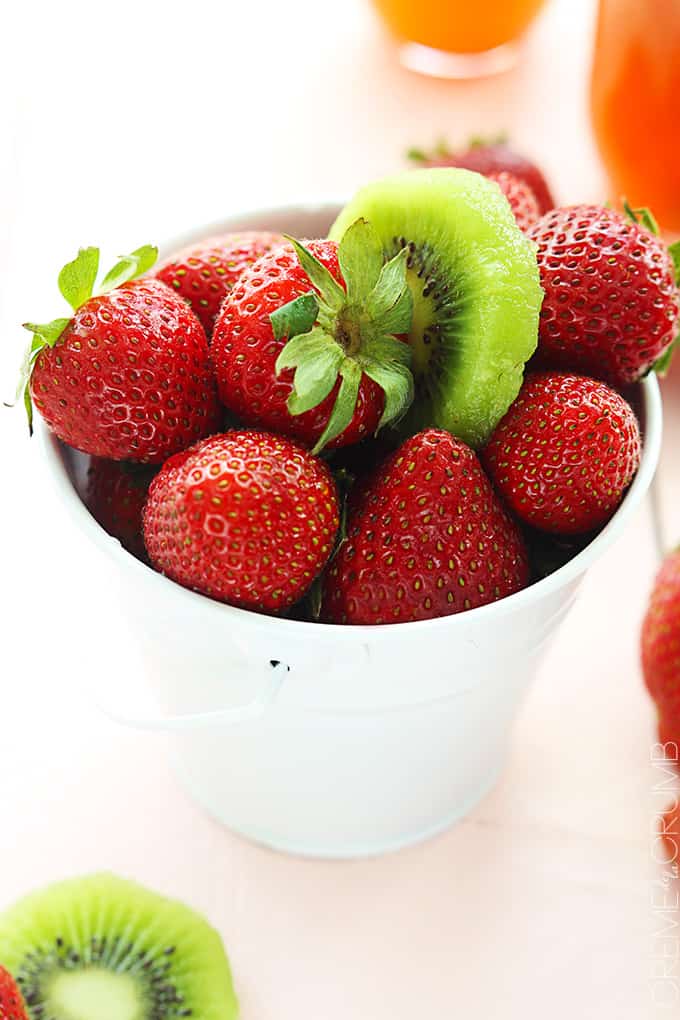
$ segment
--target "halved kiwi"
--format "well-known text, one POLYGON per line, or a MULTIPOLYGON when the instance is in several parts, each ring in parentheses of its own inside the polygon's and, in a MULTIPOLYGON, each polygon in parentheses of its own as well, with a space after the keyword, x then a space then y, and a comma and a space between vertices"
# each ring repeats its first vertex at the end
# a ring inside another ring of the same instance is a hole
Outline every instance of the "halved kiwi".
POLYGON ((0 917, 0 961, 14 976, 25 1000, 31 1020, 163 1020, 190 1016, 198 1020, 234 1020, 238 1011, 228 963, 220 937, 203 918, 182 904, 168 900, 134 883, 105 874, 61 882, 24 898, 0 917))
POLYGON ((408 171, 366 186, 349 202, 332 227, 329 236, 337 241, 359 217, 369 220, 381 239, 387 257, 408 246, 408 281, 414 300, 413 324, 408 337, 412 349, 416 396, 401 428, 409 433, 428 426, 444 427, 474 447, 482 445, 516 396, 521 385, 524 365, 536 348, 542 294, 534 248, 517 226, 510 208, 497 185, 478 174, 461 169, 441 168, 408 171))

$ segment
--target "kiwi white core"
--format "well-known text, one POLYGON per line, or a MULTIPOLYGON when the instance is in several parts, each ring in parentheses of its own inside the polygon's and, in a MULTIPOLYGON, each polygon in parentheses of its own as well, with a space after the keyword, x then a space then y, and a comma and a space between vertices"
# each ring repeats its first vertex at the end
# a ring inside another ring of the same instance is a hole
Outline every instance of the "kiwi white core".
POLYGON ((47 1013, 62 1020, 145 1020, 145 1008, 139 993, 139 984, 133 977, 122 973, 114 973, 104 968, 92 967, 84 970, 62 971, 55 973, 46 990, 47 1013))

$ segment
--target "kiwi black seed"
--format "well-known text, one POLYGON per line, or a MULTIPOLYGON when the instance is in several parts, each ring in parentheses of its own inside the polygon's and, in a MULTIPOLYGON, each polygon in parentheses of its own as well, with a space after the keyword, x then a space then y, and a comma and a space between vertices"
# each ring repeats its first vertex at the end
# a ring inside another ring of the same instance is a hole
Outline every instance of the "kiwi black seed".
POLYGON ((524 365, 536 348, 542 294, 534 246, 519 231, 507 201, 496 184, 477 174, 453 168, 412 170, 366 186, 347 205, 331 229, 330 236, 337 241, 359 216, 369 220, 380 236, 386 256, 408 249, 408 281, 414 300, 413 324, 407 338, 412 348, 416 397, 401 429, 406 434, 431 425, 446 428, 476 448, 484 443, 521 388, 524 365))
POLYGON ((227 958, 220 937, 203 918, 181 903, 166 899, 134 883, 106 874, 61 882, 26 897, 0 916, 0 962, 13 974, 24 997, 31 1020, 171 1020, 192 1017, 196 1020, 234 1020, 238 1012, 227 958))

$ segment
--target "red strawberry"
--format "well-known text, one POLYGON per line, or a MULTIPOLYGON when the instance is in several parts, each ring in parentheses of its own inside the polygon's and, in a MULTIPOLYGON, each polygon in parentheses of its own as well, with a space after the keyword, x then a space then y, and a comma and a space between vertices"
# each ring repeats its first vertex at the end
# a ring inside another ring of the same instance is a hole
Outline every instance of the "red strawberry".
POLYGON ((526 232, 540 217, 540 212, 537 200, 531 189, 523 180, 508 172, 504 171, 497 173, 491 173, 486 176, 497 183, 508 201, 520 229, 526 232))
POLYGON ((680 868, 680 799, 676 798, 660 819, 659 834, 664 845, 664 850, 669 861, 680 868))
POLYGON ((29 1018, 21 994, 16 983, 7 970, 0 965, 0 1020, 29 1020, 29 1018))
POLYGON ((575 534, 599 527, 609 519, 619 504, 639 465, 641 450, 640 430, 634 412, 620 395, 601 382, 571 373, 533 373, 527 377, 517 398, 494 431, 482 455, 483 463, 505 502, 521 520, 543 530, 560 534, 575 534))
POLYGON ((285 241, 281 235, 263 231, 241 231, 210 237, 184 248, 166 260, 154 270, 153 275, 175 289, 190 305, 200 320, 208 337, 212 335, 214 322, 225 296, 230 292, 243 271, 262 255, 285 241))
POLYGON ((637 381, 668 351, 677 334, 680 303, 671 251, 646 227, 655 225, 645 210, 642 224, 614 210, 593 205, 554 209, 535 224, 528 234, 538 245, 537 257, 545 295, 540 316, 538 353, 540 364, 593 375, 619 387, 637 381))
POLYGON ((535 197, 541 214, 554 207, 555 202, 544 175, 534 163, 511 148, 503 141, 473 141, 466 149, 451 153, 444 144, 440 144, 434 152, 428 154, 418 150, 411 150, 409 155, 414 161, 427 166, 452 166, 470 170, 489 176, 506 171, 522 181, 528 186, 535 197))
POLYGON ((427 619, 453 614, 500 599, 526 586, 528 579, 527 555, 521 535, 500 504, 473 451, 446 431, 428 429, 407 440, 351 497, 345 537, 325 577, 321 615, 327 622, 349 624, 383 624, 427 619))
POLYGON ((153 566, 180 584, 236 606, 263 611, 280 611, 302 597, 329 559, 339 524, 339 509, 335 483, 326 465, 289 439, 260 432, 235 431, 209 438, 167 461, 151 484, 143 521, 146 547, 153 566))
POLYGON ((83 496, 83 500, 91 513, 108 534, 118 539, 124 548, 139 559, 146 560, 146 554, 142 534, 142 513, 153 471, 147 468, 93 457, 88 470, 83 496))
POLYGON ((655 702, 659 713, 659 740, 665 744, 675 744, 674 757, 678 761, 680 745, 680 548, 666 558, 656 578, 642 628, 641 641, 642 666, 647 689, 655 702))
POLYGON ((95 248, 81 249, 77 259, 63 268, 59 278, 60 291, 74 309, 74 316, 43 325, 25 324, 35 336, 25 364, 26 391, 52 431, 62 440, 84 452, 115 460, 159 462, 216 428, 220 417, 204 330, 187 304, 159 280, 134 278, 151 265, 157 251, 149 246, 125 258, 103 279, 98 296, 92 296, 98 269, 99 251, 95 248))
POLYGON ((348 230, 339 246, 333 241, 310 241, 307 249, 295 241, 264 256, 242 275, 237 285, 225 302, 215 324, 212 353, 220 396, 225 405, 246 424, 260 426, 295 438, 315 450, 354 443, 375 432, 378 426, 400 418, 413 400, 410 346, 394 337, 409 330, 413 304, 406 282, 406 249, 384 266, 382 247, 372 228, 361 219, 348 230))
POLYGON ((666 757, 680 767, 680 710, 675 705, 664 704, 658 718, 658 730, 659 742, 666 746, 666 757))

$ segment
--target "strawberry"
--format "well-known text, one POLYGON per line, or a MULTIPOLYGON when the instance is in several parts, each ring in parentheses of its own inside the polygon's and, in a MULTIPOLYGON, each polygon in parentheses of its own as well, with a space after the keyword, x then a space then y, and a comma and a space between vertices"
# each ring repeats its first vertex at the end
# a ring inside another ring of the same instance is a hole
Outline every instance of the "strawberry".
POLYGON ((642 627, 641 640, 642 667, 646 686, 657 707, 659 718, 659 738, 662 743, 674 745, 674 756, 677 761, 680 747, 680 548, 667 557, 658 572, 642 627))
POLYGON ((409 157, 420 165, 431 166, 454 166, 480 173, 485 176, 491 176, 501 172, 508 172, 526 184, 535 196, 541 215, 554 207, 555 202, 544 175, 534 163, 508 146, 502 138, 498 140, 473 140, 466 149, 455 152, 450 151, 445 143, 440 143, 434 151, 429 154, 417 149, 410 150, 409 157))
POLYGON ((151 484, 143 518, 144 539, 151 562, 157 569, 181 584, 226 603, 261 611, 281 611, 300 599, 326 564, 331 552, 339 523, 339 509, 335 483, 326 465, 289 439, 261 432, 234 431, 214 436, 169 459, 151 484))
POLYGON ((499 502, 474 452, 449 432, 429 428, 404 442, 350 497, 346 534, 325 577, 320 617, 328 622, 347 624, 383 624, 427 619, 453 614, 492 602, 521 589, 529 581, 527 556, 521 534, 499 502))
POLYGON ((0 965, 0 1020, 29 1020, 22 996, 16 983, 13 978, 5 968, 0 965))
POLYGON ((658 719, 658 732, 659 742, 666 746, 666 757, 680 767, 680 711, 673 705, 663 703, 658 719))
POLYGON ((555 209, 532 226, 528 236, 538 244, 537 257, 545 295, 540 316, 538 358, 541 365, 590 374, 619 387, 637 381, 652 368, 664 369, 677 333, 680 307, 673 253, 680 260, 679 248, 669 250, 653 232, 654 222, 647 210, 628 210, 628 215, 593 204, 555 209))
POLYGON ((348 230, 339 246, 333 241, 310 241, 307 247, 295 241, 262 257, 243 274, 218 315, 211 349, 220 396, 224 404, 245 423, 291 436, 317 452, 324 446, 336 447, 356 442, 403 415, 414 397, 410 347, 396 336, 409 330, 413 304, 406 280, 406 248, 385 265, 381 244, 369 224, 360 219, 348 230))
POLYGON ((488 178, 496 182, 505 196, 509 203, 516 221, 521 230, 527 232, 540 217, 538 202, 533 192, 525 182, 509 172, 503 171, 487 174, 488 178))
POLYGON ((577 534, 603 525, 615 511, 638 467, 641 453, 640 429, 633 410, 620 395, 601 382, 574 374, 545 372, 528 375, 517 398, 494 431, 482 454, 482 460, 494 484, 512 511, 524 522, 546 531, 561 534, 577 534))
POLYGON ((219 408, 209 363, 207 341, 200 323, 185 302, 158 280, 137 277, 153 264, 157 250, 148 245, 121 260, 104 278, 96 296, 92 296, 98 271, 99 249, 81 249, 77 258, 62 269, 59 278, 60 291, 75 311, 71 319, 61 318, 44 325, 25 324, 34 336, 24 364, 22 383, 30 423, 32 417, 31 400, 53 432, 66 443, 86 453, 115 460, 159 462, 218 427, 219 408))
POLYGON ((142 513, 153 471, 140 466, 98 458, 92 458, 86 477, 83 500, 91 513, 108 534, 118 539, 124 548, 139 559, 146 560, 146 553, 142 536, 142 513))
POLYGON ((175 289, 189 304, 203 325, 207 336, 211 337, 215 320, 225 296, 232 290, 241 273, 259 257, 285 241, 281 235, 263 231, 242 231, 210 237, 184 248, 170 257, 154 270, 153 275, 175 289))
POLYGON ((661 817, 659 824, 659 833, 668 860, 680 869, 680 799, 676 798, 661 817))

